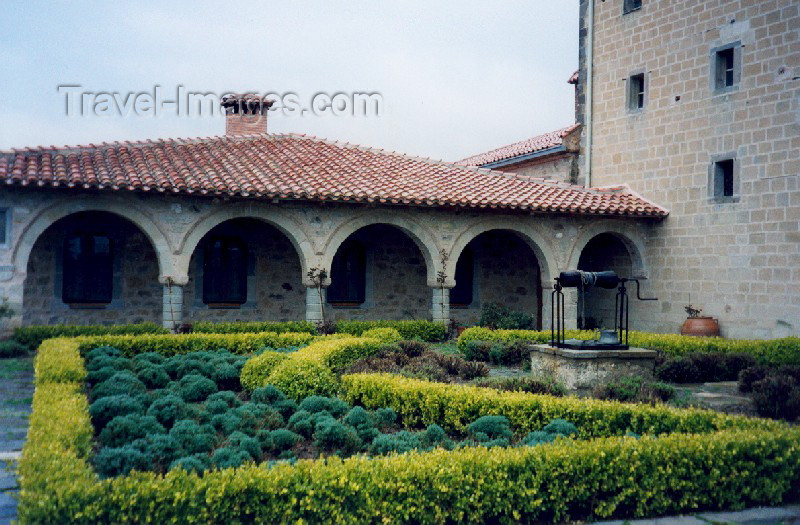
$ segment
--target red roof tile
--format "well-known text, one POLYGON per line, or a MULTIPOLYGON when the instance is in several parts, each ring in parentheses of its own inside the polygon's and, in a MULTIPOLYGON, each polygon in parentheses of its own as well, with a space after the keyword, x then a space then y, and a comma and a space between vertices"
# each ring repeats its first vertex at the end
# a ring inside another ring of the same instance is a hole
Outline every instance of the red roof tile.
POLYGON ((508 209, 547 212, 649 217, 664 217, 669 212, 623 187, 598 190, 414 157, 299 135, 262 134, 256 135, 118 143, 77 147, 24 149, 0 153, 0 180, 11 186, 46 188, 143 191, 199 195, 224 195, 249 198, 395 204, 442 207, 508 209))
POLYGON ((550 132, 479 154, 457 161, 456 164, 467 166, 480 166, 508 159, 563 145, 563 138, 576 128, 578 124, 573 125, 554 131, 550 132))

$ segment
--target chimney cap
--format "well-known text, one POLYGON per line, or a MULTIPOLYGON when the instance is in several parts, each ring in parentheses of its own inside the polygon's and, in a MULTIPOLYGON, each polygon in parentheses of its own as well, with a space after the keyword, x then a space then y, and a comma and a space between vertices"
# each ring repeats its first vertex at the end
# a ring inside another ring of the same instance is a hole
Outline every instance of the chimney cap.
POLYGON ((238 113, 253 114, 262 113, 269 109, 276 101, 269 99, 264 96, 252 93, 243 93, 235 94, 231 93, 222 97, 220 104, 225 109, 227 113, 238 113))

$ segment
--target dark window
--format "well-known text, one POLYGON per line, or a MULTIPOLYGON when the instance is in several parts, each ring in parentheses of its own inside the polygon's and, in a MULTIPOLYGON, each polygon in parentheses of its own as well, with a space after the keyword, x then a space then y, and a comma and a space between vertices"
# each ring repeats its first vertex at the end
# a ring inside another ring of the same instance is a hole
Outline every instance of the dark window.
POLYGON ((737 42, 712 52, 712 70, 714 89, 715 91, 726 90, 730 88, 734 88, 738 85, 741 78, 742 48, 741 43, 737 42))
POLYGON ((715 162, 714 167, 714 195, 717 197, 734 197, 734 159, 728 159, 715 162))
POLYGON ((629 91, 628 98, 628 108, 631 110, 638 110, 644 108, 645 98, 645 78, 643 73, 630 76, 628 86, 629 91))
POLYGON ((624 0, 623 5, 623 15, 633 11, 640 9, 642 5, 642 0, 624 0))
POLYGON ((736 52, 735 48, 729 48, 716 52, 716 62, 715 85, 716 89, 722 89, 734 86, 737 82, 736 62, 735 57, 736 52))
POLYGON ((327 302, 343 306, 357 306, 365 302, 366 273, 366 255, 364 245, 352 239, 344 242, 337 252, 332 262, 331 273, 331 284, 327 290, 327 302))
POLYGON ((112 301, 113 279, 113 262, 112 243, 108 236, 100 234, 76 234, 67 238, 64 244, 63 260, 62 299, 66 304, 107 304, 112 301))
POLYGON ((8 211, 5 209, 0 209, 0 245, 6 244, 8 237, 8 211))
POLYGON ((203 266, 203 303, 211 305, 239 306, 247 301, 247 280, 248 258, 246 245, 240 239, 232 237, 217 237, 209 240, 205 247, 203 266))
POLYGON ((455 285, 450 292, 450 305, 456 307, 465 307, 469 305, 473 302, 474 261, 472 249, 468 246, 464 250, 458 260, 455 270, 455 285))

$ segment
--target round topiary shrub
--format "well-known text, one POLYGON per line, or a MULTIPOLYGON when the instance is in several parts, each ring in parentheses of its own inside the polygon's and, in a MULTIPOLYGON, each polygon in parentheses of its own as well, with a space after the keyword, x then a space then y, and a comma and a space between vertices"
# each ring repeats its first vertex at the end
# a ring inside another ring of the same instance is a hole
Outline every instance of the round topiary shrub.
POLYGON ((195 455, 179 458, 170 463, 169 470, 180 468, 188 472, 192 472, 201 473, 209 467, 209 457, 205 454, 195 454, 195 455))
POLYGON ((136 373, 138 379, 147 387, 152 389, 163 388, 170 382, 170 378, 163 366, 154 364, 148 364, 139 368, 136 373))
POLYGON ((213 428, 218 432, 222 434, 227 435, 238 429, 240 429, 242 425, 242 420, 240 416, 232 411, 229 411, 224 413, 212 416, 210 423, 213 428))
POLYGON ((131 360, 133 364, 134 370, 138 370, 141 368, 151 365, 156 365, 163 366, 165 363, 167 358, 161 354, 154 352, 146 352, 133 356, 131 360))
POLYGON ((95 385, 99 383, 103 382, 107 380, 119 371, 111 366, 103 366, 105 367, 88 372, 86 380, 90 385, 95 385))
POLYGON ((144 413, 144 407, 140 401, 126 394, 120 395, 109 396, 98 399, 91 404, 89 408, 89 412, 96 431, 100 431, 113 419, 118 416, 122 416, 132 414, 140 414, 144 413))
POLYGON ((336 453, 338 455, 349 455, 354 453, 361 449, 362 445, 362 441, 359 437, 355 429, 338 421, 331 417, 327 417, 318 421, 315 427, 314 438, 314 444, 322 450, 336 453))
POLYGON ((558 418, 554 419, 543 428, 542 431, 552 434, 566 436, 578 435, 578 430, 576 426, 570 422, 563 419, 558 418))
POLYGON ((279 390, 272 385, 268 385, 254 389, 251 394, 251 400, 257 403, 272 404, 287 399, 284 393, 279 390))
POLYGON ((374 438, 369 448, 371 453, 375 455, 385 455, 393 453, 404 453, 412 450, 421 448, 420 435, 410 432, 404 430, 393 434, 381 434, 374 438))
POLYGON ((150 467, 144 454, 132 446, 128 445, 123 447, 103 447, 92 457, 92 462, 97 473, 102 477, 111 477, 115 476, 126 475, 133 470, 146 470, 150 467))
POLYGON ((511 430, 509 420, 504 416, 491 416, 487 415, 479 418, 472 423, 467 428, 468 434, 478 441, 485 441, 482 435, 486 436, 491 440, 503 438, 510 439, 513 434, 511 430))
POLYGON ((363 332, 361 337, 377 339, 383 343, 394 343, 402 340, 403 338, 401 334, 394 328, 373 328, 363 332))
POLYGON ((107 367, 111 367, 119 371, 130 369, 132 366, 130 360, 122 357, 115 356, 104 354, 100 354, 96 357, 91 359, 86 359, 85 364, 87 371, 99 370, 100 368, 107 367))
POLYGON ((374 416, 376 420, 377 427, 382 430, 384 430, 388 427, 394 425, 397 420, 397 414, 393 409, 386 407, 383 408, 380 408, 374 411, 374 416))
POLYGON ((242 432, 234 431, 228 438, 226 446, 247 452, 251 459, 258 461, 262 454, 261 445, 257 439, 249 436, 242 432))
POLYGON ((362 407, 356 406, 351 409, 343 419, 343 422, 354 428, 363 442, 369 443, 380 433, 376 427, 376 418, 370 413, 362 407))
POLYGON ((144 416, 136 414, 114 417, 100 433, 99 438, 100 443, 107 447, 119 447, 128 444, 137 439, 143 438, 149 434, 162 434, 166 432, 165 428, 152 416, 144 416))
POLYGON ((181 398, 173 394, 157 398, 150 406, 147 411, 147 415, 153 417, 166 428, 172 427, 175 421, 183 419, 187 417, 188 413, 187 405, 181 398))
POLYGON ((169 358, 164 364, 165 369, 172 378, 178 380, 188 375, 200 375, 206 377, 210 377, 213 372, 213 367, 210 362, 209 353, 205 352, 192 352, 194 353, 176 355, 169 358))
POLYGON ((217 386, 215 382, 204 376, 197 374, 189 374, 183 376, 176 384, 177 393, 187 402, 200 402, 205 400, 208 396, 217 391, 217 386))
POLYGON ((287 451, 293 448, 297 443, 301 441, 302 437, 294 432, 287 429, 276 429, 271 432, 270 436, 272 447, 272 452, 279 453, 287 451))
POLYGON ((84 357, 87 361, 91 361, 98 358, 102 356, 115 357, 121 357, 122 353, 119 349, 109 346, 102 346, 93 349, 87 352, 84 357))
POLYGON ((235 448, 227 447, 223 447, 215 450, 211 457, 211 464, 215 467, 220 469, 225 468, 235 468, 250 460, 250 455, 246 451, 235 448))
POLYGON ((127 371, 117 372, 106 380, 96 385, 91 392, 93 399, 98 399, 103 397, 127 394, 133 396, 146 392, 146 387, 131 371, 127 371))
POLYGON ((224 360, 214 360, 212 363, 212 370, 209 378, 211 379, 217 384, 218 388, 238 390, 241 386, 240 381, 240 370, 235 366, 224 360))
POLYGON ((339 398, 333 398, 316 395, 312 395, 300 402, 299 409, 312 413, 325 411, 336 418, 341 417, 347 413, 350 408, 348 404, 339 398))
POLYGON ((288 419, 291 415, 297 411, 298 405, 294 400, 290 399, 284 399, 286 400, 277 401, 271 404, 271 405, 284 419, 288 419))
POLYGON ((169 435, 163 434, 152 434, 134 441, 131 445, 143 454, 151 470, 160 471, 164 470, 176 459, 183 455, 183 449, 175 438, 169 435))
POLYGON ((286 360, 275 368, 267 377, 266 384, 271 384, 282 391, 290 398, 297 400, 313 395, 329 396, 335 394, 338 389, 338 380, 331 370, 321 363, 312 360, 295 358, 286 360))
POLYGON ((243 403, 239 398, 236 393, 230 390, 225 390, 212 393, 206 400, 206 406, 219 402, 223 403, 226 408, 234 408, 239 406, 243 403))
POLYGON ((261 354, 251 358, 245 363, 241 371, 240 378, 240 382, 243 388, 251 391, 269 384, 268 377, 276 367, 290 359, 287 354, 271 351, 266 351, 261 354))
POLYGON ((215 444, 217 438, 216 433, 213 428, 205 428, 193 420, 180 420, 175 423, 169 433, 170 437, 174 438, 184 452, 188 454, 206 454, 212 450, 215 444))
POLYGON ((532 431, 526 435, 521 442, 521 444, 529 446, 535 446, 539 445, 553 442, 556 438, 557 435, 541 431, 532 431))

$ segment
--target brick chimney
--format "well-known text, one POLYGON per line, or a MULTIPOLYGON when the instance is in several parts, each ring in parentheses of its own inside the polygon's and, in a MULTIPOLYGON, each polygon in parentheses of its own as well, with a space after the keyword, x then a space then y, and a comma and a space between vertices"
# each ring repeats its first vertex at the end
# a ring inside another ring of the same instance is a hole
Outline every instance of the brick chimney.
POLYGON ((267 133, 267 116, 270 107, 274 104, 274 100, 268 100, 253 94, 233 94, 224 96, 220 104, 225 109, 226 123, 226 136, 230 136, 267 133))

